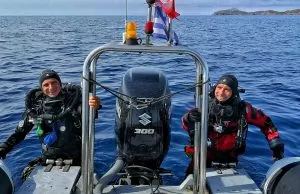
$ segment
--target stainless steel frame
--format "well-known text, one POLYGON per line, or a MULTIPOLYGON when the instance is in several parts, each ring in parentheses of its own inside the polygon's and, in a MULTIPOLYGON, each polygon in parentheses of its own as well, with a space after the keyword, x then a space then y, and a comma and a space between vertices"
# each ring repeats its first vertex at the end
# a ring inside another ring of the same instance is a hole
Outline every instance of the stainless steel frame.
MULTIPOLYGON (((190 55, 195 60, 196 68, 196 83, 204 83, 202 86, 196 87, 196 106, 202 111, 201 126, 201 131, 200 128, 200 123, 195 123, 195 140, 194 144, 195 148, 194 159, 194 180, 193 193, 205 193, 206 171, 206 161, 207 139, 208 104, 208 100, 209 86, 208 87, 209 72, 207 64, 203 61, 197 52, 186 47, 178 46, 169 46, 139 45, 126 45, 119 43, 110 43, 99 47, 90 52, 90 53, 85 60, 83 68, 83 77, 88 79, 93 78, 95 80, 96 76, 95 68, 100 55, 106 52, 112 51, 113 52, 147 53, 160 53, 181 54, 190 55)), ((82 180, 82 189, 83 187, 82 193, 87 194, 93 193, 94 153, 94 137, 95 119, 94 110, 91 109, 88 104, 89 94, 95 94, 95 87, 94 83, 91 92, 89 86, 90 83, 86 80, 82 78, 82 180)))

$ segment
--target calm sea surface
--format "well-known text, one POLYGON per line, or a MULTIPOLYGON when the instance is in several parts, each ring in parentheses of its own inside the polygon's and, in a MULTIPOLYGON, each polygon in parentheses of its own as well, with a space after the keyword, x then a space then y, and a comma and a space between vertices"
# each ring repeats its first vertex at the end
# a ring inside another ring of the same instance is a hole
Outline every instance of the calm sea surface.
MULTIPOLYGON (((285 143, 285 157, 300 156, 300 49, 300 16, 294 16, 200 16, 192 17, 183 16, 173 22, 173 26, 179 37, 182 44, 198 51, 209 66, 212 83, 223 73, 234 73, 240 81, 240 87, 246 89, 246 93, 242 95, 244 99, 261 109, 271 117, 280 132, 281 136, 285 143)), ((120 42, 123 30, 124 22, 123 16, 92 16, 44 17, 0 17, 0 142, 4 141, 15 129, 24 109, 24 98, 27 91, 38 85, 38 75, 44 68, 52 68, 59 72, 64 82, 80 83, 81 79, 83 62, 90 51, 103 44, 111 41, 120 42)), ((195 66, 190 58, 176 55, 134 55, 109 53, 101 57, 102 65, 97 66, 97 80, 112 88, 117 89, 124 73, 129 67, 140 66, 152 66, 163 70, 168 78, 172 92, 185 88, 193 83, 195 78, 195 66)), ((184 145, 188 144, 188 137, 181 127, 180 118, 185 111, 194 105, 192 91, 176 95, 172 100, 172 132, 170 149, 162 167, 172 170, 175 175, 164 180, 170 184, 178 184, 183 180, 184 170, 189 161, 183 151, 184 145)), ((99 176, 103 175, 115 161, 114 112, 115 98, 104 90, 97 88, 97 94, 101 97, 104 107, 100 112, 100 118, 96 122, 95 166, 99 176)), ((253 179, 259 185, 272 162, 272 155, 268 148, 267 142, 258 128, 250 126, 248 136, 246 153, 240 157, 240 167, 246 168, 253 179)), ((5 161, 12 172, 17 188, 21 182, 19 176, 23 168, 32 160, 40 154, 40 146, 34 130, 6 157, 5 161)), ((130 17, 129 20, 137 21, 138 36, 144 38, 143 25, 147 17, 130 17)))

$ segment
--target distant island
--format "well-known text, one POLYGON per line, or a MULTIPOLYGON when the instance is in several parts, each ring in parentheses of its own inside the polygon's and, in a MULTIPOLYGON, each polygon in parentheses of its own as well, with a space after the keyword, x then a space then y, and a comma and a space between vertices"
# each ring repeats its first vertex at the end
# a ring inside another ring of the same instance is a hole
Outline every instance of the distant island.
POLYGON ((300 15, 300 9, 289 10, 285 11, 276 11, 272 10, 258 11, 250 12, 242 11, 238 9, 234 8, 232 8, 230 9, 222 10, 214 12, 213 15, 300 15))

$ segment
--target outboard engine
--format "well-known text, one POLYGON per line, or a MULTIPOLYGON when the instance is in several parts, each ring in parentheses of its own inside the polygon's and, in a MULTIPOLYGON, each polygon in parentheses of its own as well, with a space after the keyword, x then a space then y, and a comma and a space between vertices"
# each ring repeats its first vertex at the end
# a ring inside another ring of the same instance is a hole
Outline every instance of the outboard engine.
POLYGON ((145 167, 145 169, 158 170, 162 162, 168 151, 170 142, 170 113, 171 99, 170 97, 164 98, 156 102, 153 101, 170 93, 168 81, 163 72, 157 69, 145 67, 136 67, 128 70, 125 74, 119 89, 120 95, 116 102, 116 126, 115 130, 117 141, 118 156, 124 160, 127 167, 134 166, 138 166, 145 167))
POLYGON ((11 174, 9 170, 1 159, 0 160, 0 185, 1 193, 6 194, 11 194, 14 192, 13 188, 14 190, 13 182, 11 178, 11 174))
POLYGON ((285 193, 294 194, 299 193, 300 189, 299 179, 300 171, 300 157, 290 157, 288 158, 284 158, 280 160, 275 162, 268 171, 264 180, 261 186, 265 194, 280 194, 285 193))

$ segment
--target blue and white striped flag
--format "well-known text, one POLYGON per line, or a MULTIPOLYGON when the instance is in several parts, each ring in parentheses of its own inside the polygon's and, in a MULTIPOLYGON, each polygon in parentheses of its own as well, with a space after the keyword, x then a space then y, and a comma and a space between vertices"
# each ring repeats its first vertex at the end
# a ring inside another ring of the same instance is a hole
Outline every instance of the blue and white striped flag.
MULTIPOLYGON (((159 38, 167 40, 169 39, 169 35, 167 27, 167 18, 165 13, 163 12, 161 7, 157 5, 155 8, 154 21, 153 32, 152 36, 155 38, 159 38)), ((177 34, 173 31, 172 37, 174 45, 177 45, 179 42, 177 34)))

